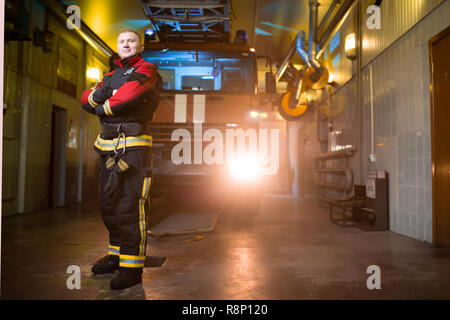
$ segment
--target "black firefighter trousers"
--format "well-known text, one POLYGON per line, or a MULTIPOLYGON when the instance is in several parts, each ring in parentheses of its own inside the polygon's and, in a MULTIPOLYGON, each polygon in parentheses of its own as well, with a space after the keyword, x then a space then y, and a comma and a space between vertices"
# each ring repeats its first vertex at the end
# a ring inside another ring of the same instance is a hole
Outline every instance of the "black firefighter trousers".
POLYGON ((149 210, 149 196, 151 184, 151 148, 143 148, 139 149, 128 150, 119 157, 113 158, 114 155, 100 155, 100 203, 102 219, 109 232, 109 247, 108 254, 119 256, 119 266, 127 268, 143 268, 145 261, 147 238, 147 226, 149 210), (113 193, 109 192, 105 192, 105 187, 114 169, 120 169, 121 173, 113 193))

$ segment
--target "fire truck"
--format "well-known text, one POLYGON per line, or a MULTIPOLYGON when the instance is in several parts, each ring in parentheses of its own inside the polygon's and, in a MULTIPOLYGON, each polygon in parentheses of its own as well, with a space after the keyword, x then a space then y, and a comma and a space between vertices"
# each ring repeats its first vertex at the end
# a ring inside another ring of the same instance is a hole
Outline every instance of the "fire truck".
MULTIPOLYGON (((257 67, 255 51, 247 45, 246 31, 238 30, 234 39, 230 41, 230 0, 164 1, 141 0, 145 12, 151 22, 151 28, 145 31, 145 48, 141 55, 147 61, 155 65, 162 78, 162 87, 159 106, 150 125, 153 141, 152 165, 154 169, 152 197, 164 195, 176 201, 183 195, 203 194, 223 200, 225 204, 252 211, 258 210, 265 178, 278 174, 278 135, 276 130, 262 128, 261 123, 268 118, 272 108, 269 98, 264 101, 258 93, 257 67)), ((266 92, 275 93, 275 77, 270 71, 266 76, 266 92)))

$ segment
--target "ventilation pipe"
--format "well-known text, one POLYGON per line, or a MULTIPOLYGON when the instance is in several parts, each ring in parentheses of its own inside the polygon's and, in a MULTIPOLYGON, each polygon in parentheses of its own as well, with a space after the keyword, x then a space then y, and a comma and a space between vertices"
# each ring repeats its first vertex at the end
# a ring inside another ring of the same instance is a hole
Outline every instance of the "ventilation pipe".
MULTIPOLYGON (((311 68, 311 64, 308 55, 308 53, 304 50, 305 46, 305 39, 306 35, 304 30, 301 30, 298 34, 296 40, 296 48, 298 53, 304 61, 306 64, 307 68, 311 68)), ((301 70, 301 74, 300 77, 301 77, 298 84, 296 94, 296 100, 299 100, 303 87, 303 78, 305 71, 306 70, 301 70)))
POLYGON ((307 52, 305 50, 305 40, 306 34, 304 30, 302 30, 298 32, 296 40, 296 49, 298 54, 299 54, 306 64, 308 68, 311 67, 309 56, 307 52))
POLYGON ((314 82, 318 82, 325 71, 325 68, 321 64, 316 58, 317 52, 316 36, 317 28, 318 14, 318 10, 319 2, 316 0, 310 0, 310 11, 309 34, 309 60, 311 65, 315 70, 315 72, 311 74, 310 79, 314 82))
POLYGON ((305 94, 302 99, 302 93, 308 89, 319 90, 323 89, 328 83, 329 74, 328 69, 321 64, 317 59, 317 49, 316 38, 317 30, 318 10, 319 2, 316 0, 309 0, 310 8, 309 39, 309 52, 305 51, 306 40, 305 42, 306 34, 303 30, 299 31, 295 40, 292 44, 288 54, 284 60, 276 75, 277 81, 284 79, 289 81, 289 90, 283 97, 280 106, 280 114, 285 114, 284 118, 288 120, 292 120, 302 115, 308 107, 309 103, 305 94), (302 68, 301 70, 297 70, 289 61, 292 55, 296 50, 306 64, 306 68, 302 68), (286 113, 292 112, 291 108, 297 113, 294 117, 286 113), (296 86, 296 91, 295 96, 290 92, 296 86))
POLYGON ((318 8, 319 4, 317 0, 310 0, 310 6, 309 29, 309 59, 311 62, 314 68, 316 69, 320 68, 320 64, 316 59, 317 48, 316 39, 316 34, 318 15, 318 8))
POLYGON ((331 14, 338 4, 341 4, 342 0, 334 0, 332 4, 330 6, 328 10, 322 20, 316 31, 317 32, 316 37, 316 41, 318 37, 317 34, 318 34, 320 30, 322 30, 331 14))
MULTIPOLYGON (((308 68, 312 68, 314 71, 308 74, 309 79, 313 84, 319 82, 319 81, 323 82, 326 70, 322 65, 316 58, 317 52, 316 36, 317 30, 318 12, 318 8, 319 4, 317 0, 310 0, 310 12, 309 35, 309 53, 304 49, 306 46, 306 42, 305 40, 306 36, 305 31, 301 30, 297 35, 296 42, 296 50, 306 64, 308 68)), ((323 84, 319 86, 323 88, 323 84)))

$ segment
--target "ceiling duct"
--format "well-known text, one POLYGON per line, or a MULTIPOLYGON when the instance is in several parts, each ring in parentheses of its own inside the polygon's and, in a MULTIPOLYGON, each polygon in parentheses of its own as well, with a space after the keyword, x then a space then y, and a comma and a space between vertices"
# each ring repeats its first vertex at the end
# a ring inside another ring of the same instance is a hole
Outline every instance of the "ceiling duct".
POLYGON ((328 81, 328 71, 317 59, 317 49, 316 36, 317 32, 318 10, 319 4, 317 0, 310 0, 310 11, 309 34, 309 43, 308 45, 309 49, 308 54, 305 49, 306 45, 305 37, 306 38, 305 31, 301 30, 297 35, 295 45, 297 52, 305 62, 308 69, 305 76, 308 84, 314 89, 320 89, 324 87, 328 81))
POLYGON ((310 58, 309 60, 309 55, 304 48, 306 47, 305 44, 305 39, 306 35, 304 30, 302 30, 298 32, 296 40, 296 48, 297 52, 301 57, 304 61, 306 63, 307 67, 311 67, 310 58))
POLYGON ((319 46, 320 50, 317 55, 318 58, 322 55, 330 40, 333 36, 341 27, 349 15, 354 6, 359 2, 355 0, 345 0, 339 8, 336 13, 333 17, 328 25, 327 25, 325 30, 321 31, 320 35, 316 35, 316 40, 319 46))
POLYGON ((316 42, 318 37, 317 35, 321 33, 320 32, 325 26, 329 18, 334 10, 339 3, 339 5, 341 4, 343 0, 334 0, 332 4, 330 6, 328 10, 323 18, 316 31, 317 32, 316 37, 316 42))
POLYGON ((320 68, 320 64, 316 59, 317 48, 316 39, 317 24, 318 16, 318 10, 319 2, 316 0, 310 0, 310 6, 309 29, 309 59, 311 64, 316 70, 320 68))
POLYGON ((316 58, 317 54, 317 47, 316 38, 318 15, 318 10, 319 2, 316 0, 310 0, 310 10, 309 33, 309 61, 314 70, 310 75, 310 80, 315 83, 320 81, 323 77, 326 71, 326 70, 322 65, 316 58))
POLYGON ((306 45, 305 37, 306 37, 305 31, 301 30, 297 35, 295 45, 296 50, 306 64, 307 68, 303 78, 304 78, 306 86, 315 90, 323 89, 328 82, 328 71, 317 59, 317 49, 316 36, 317 32, 318 10, 319 2, 316 0, 310 0, 309 42, 308 47, 309 47, 308 54, 305 49, 306 45))

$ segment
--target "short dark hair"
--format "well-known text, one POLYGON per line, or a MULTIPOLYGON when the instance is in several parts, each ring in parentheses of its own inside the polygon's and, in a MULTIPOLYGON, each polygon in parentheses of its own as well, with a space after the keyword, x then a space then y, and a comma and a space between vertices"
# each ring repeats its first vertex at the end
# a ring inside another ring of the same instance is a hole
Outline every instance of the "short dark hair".
POLYGON ((128 32, 133 33, 137 35, 139 40, 139 43, 142 44, 142 38, 141 36, 137 31, 129 29, 125 29, 121 31, 118 36, 123 33, 128 32))

